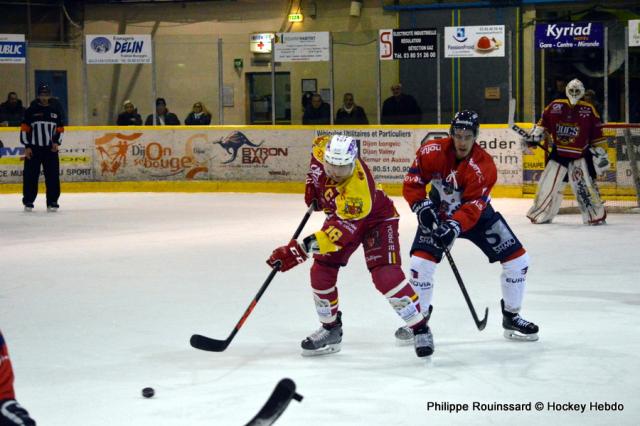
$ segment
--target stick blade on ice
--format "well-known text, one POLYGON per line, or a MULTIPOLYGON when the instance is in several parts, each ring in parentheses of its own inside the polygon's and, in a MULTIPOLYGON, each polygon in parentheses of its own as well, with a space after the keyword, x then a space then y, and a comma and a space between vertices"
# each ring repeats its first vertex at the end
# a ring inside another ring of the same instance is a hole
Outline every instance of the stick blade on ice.
POLYGON ((272 425, 286 409, 292 398, 299 402, 304 398, 295 392, 296 386, 294 382, 290 379, 284 377, 276 386, 271 395, 262 408, 251 421, 250 421, 244 426, 265 426, 272 425))
POLYGON ((197 349, 214 352, 221 352, 225 350, 228 345, 228 342, 224 340, 211 339, 211 338, 197 334, 191 336, 190 342, 191 346, 197 349))

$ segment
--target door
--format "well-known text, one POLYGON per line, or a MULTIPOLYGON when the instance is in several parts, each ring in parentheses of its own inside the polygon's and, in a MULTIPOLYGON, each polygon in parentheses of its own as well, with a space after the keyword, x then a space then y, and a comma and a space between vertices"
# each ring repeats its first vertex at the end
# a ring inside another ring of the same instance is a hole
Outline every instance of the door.
POLYGON ((33 93, 37 93, 38 86, 43 83, 49 85, 52 93, 52 97, 56 98, 62 107, 64 114, 64 124, 68 125, 68 104, 67 81, 67 72, 64 70, 35 70, 35 89, 33 93))
MULTIPOLYGON (((248 73, 246 74, 249 97, 249 124, 272 124, 271 111, 272 111, 271 94, 272 89, 270 72, 263 73, 248 73)), ((276 124, 291 124, 291 97, 290 72, 277 72, 275 75, 275 88, 276 92, 275 105, 275 112, 276 124)))

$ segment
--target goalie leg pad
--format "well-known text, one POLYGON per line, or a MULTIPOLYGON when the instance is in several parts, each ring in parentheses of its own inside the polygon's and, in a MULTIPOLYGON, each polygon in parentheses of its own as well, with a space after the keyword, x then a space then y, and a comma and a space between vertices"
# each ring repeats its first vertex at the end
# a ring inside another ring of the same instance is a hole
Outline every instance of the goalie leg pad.
POLYGON ((332 265, 325 264, 316 260, 311 268, 310 274, 311 278, 311 286, 313 291, 313 295, 317 313, 320 320, 323 324, 329 324, 336 321, 339 306, 338 301, 338 290, 336 285, 339 267, 332 265))
POLYGON ((606 217, 606 212, 596 184, 589 175, 585 158, 581 158, 573 161, 569 165, 569 179, 574 193, 578 202, 584 224, 595 225, 604 224, 606 217))
POLYGON ((527 217, 535 224, 549 223, 554 218, 558 211, 563 195, 564 185, 563 180, 567 173, 567 168, 553 160, 550 160, 544 170, 540 178, 534 203, 527 213, 527 217))

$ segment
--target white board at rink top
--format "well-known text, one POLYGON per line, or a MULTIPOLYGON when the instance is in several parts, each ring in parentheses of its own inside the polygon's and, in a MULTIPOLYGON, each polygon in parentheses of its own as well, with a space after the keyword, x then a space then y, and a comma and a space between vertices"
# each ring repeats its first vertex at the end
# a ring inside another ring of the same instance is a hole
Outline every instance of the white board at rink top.
POLYGON ((85 38, 86 64, 148 64, 152 63, 152 40, 151 35, 87 35, 85 38))
MULTIPOLYGON (((425 126, 399 129, 382 126, 351 128, 296 126, 250 126, 234 129, 213 127, 205 129, 185 126, 170 128, 132 127, 123 128, 115 127, 66 127, 64 140, 60 150, 61 180, 69 182, 96 181, 211 180, 222 181, 304 182, 310 159, 312 142, 317 135, 344 134, 359 139, 361 156, 369 166, 378 182, 384 184, 401 184, 419 146, 426 140, 446 136, 449 126, 425 126)), ((523 184, 523 156, 515 134, 504 125, 481 127, 478 143, 492 155, 498 169, 498 184, 519 187, 523 184)), ((0 138, 4 145, 0 152, 0 183, 22 183, 24 148, 19 142, 19 131, 15 130, 0 130, 0 138)))

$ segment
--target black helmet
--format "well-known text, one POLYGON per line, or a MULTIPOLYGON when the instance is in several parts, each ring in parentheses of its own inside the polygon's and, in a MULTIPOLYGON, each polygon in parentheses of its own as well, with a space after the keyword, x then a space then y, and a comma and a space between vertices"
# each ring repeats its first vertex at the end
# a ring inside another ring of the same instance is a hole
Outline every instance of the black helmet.
POLYGON ((457 112, 452 121, 449 133, 451 137, 454 133, 454 129, 467 129, 473 131, 474 138, 478 136, 479 126, 479 119, 478 115, 475 111, 469 110, 462 110, 464 111, 457 112))
POLYGON ((51 94, 51 91, 49 85, 45 83, 40 83, 37 90, 37 95, 44 94, 51 94))

